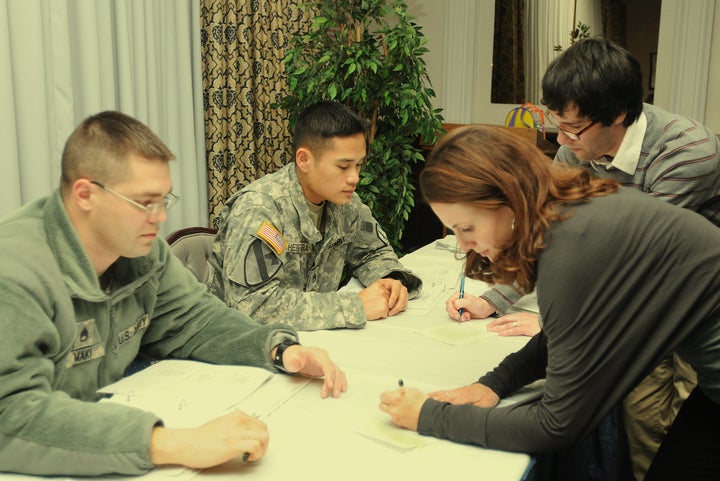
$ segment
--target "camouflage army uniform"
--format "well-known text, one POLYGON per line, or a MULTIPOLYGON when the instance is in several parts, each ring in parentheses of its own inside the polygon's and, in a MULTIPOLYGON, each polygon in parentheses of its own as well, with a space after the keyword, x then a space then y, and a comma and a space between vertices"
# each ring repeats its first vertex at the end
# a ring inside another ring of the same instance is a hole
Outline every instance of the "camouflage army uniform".
POLYGON ((345 265, 366 286, 383 277, 399 278, 407 287, 411 298, 420 293, 422 282, 401 264, 367 206, 354 194, 350 203, 345 205, 326 203, 324 218, 325 235, 319 231, 310 214, 293 162, 279 171, 259 179, 229 199, 221 216, 221 223, 213 248, 211 262, 215 269, 210 289, 228 304, 255 318, 260 323, 285 322, 299 330, 311 330, 346 327, 361 328, 367 321, 358 292, 337 292, 345 265))

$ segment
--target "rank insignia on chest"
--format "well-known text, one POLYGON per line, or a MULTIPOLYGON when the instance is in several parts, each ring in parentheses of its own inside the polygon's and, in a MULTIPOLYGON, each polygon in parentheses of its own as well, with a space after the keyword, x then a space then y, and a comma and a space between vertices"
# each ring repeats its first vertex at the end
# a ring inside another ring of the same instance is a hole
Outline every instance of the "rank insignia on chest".
POLYGON ((66 369, 78 364, 85 363, 104 356, 105 352, 104 341, 96 324, 95 318, 77 322, 77 328, 76 337, 73 346, 72 351, 66 360, 66 369))
POLYGON ((285 250, 286 242, 282 235, 273 225, 266 221, 261 226, 257 233, 257 235, 261 238, 279 255, 285 250))
POLYGON ((287 246, 287 252, 293 254, 309 254, 311 251, 311 245, 308 243, 289 243, 287 246))

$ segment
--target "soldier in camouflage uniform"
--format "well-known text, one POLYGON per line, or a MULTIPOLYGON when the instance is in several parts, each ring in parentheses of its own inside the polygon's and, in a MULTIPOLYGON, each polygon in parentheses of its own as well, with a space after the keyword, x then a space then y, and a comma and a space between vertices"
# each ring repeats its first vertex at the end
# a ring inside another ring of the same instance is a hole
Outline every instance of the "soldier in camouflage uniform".
POLYGON ((364 327, 366 321, 388 317, 405 310, 408 299, 419 294, 423 282, 401 264, 371 212, 354 192, 367 151, 367 123, 337 102, 320 102, 303 111, 298 118, 295 133, 295 162, 254 182, 230 198, 226 204, 213 248, 211 263, 216 267, 210 289, 229 305, 246 313, 261 323, 284 322, 300 330, 364 327), (359 292, 338 292, 345 266, 366 288, 359 292))

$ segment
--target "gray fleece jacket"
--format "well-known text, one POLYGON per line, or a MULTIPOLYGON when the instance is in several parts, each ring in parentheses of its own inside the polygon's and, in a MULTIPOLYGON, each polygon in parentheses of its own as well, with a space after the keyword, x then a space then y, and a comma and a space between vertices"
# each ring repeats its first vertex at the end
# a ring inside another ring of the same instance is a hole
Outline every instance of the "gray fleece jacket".
POLYGON ((154 467, 150 460, 150 435, 153 427, 162 422, 155 414, 119 405, 96 402, 98 388, 120 379, 139 351, 156 358, 188 358, 212 363, 243 364, 273 369, 269 355, 272 345, 281 337, 297 338, 295 331, 284 325, 261 326, 211 295, 172 254, 167 244, 159 238, 148 256, 118 259, 113 266, 113 281, 104 291, 66 213, 58 191, 51 196, 29 204, 0 221, 0 448, 0 471, 47 475, 96 475, 108 473, 140 474, 154 467))

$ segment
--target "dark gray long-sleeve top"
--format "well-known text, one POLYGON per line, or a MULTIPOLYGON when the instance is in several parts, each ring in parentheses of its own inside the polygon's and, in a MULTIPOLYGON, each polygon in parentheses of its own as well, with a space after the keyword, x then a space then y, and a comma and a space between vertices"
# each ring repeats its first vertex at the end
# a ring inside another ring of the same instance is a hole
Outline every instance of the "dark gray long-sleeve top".
POLYGON ((541 399, 525 404, 488 409, 467 405, 455 406, 429 399, 422 406, 418 428, 421 433, 495 449, 535 453, 553 451, 566 447, 584 436, 665 356, 675 351, 693 366, 698 374, 699 386, 711 400, 720 404, 720 230, 702 216, 630 189, 622 188, 618 193, 575 206, 571 217, 555 225, 547 237, 548 245, 538 258, 537 271, 538 304, 544 321, 543 332, 530 340, 523 349, 507 357, 497 368, 479 380, 503 397, 531 381, 544 377, 545 381, 541 399))

